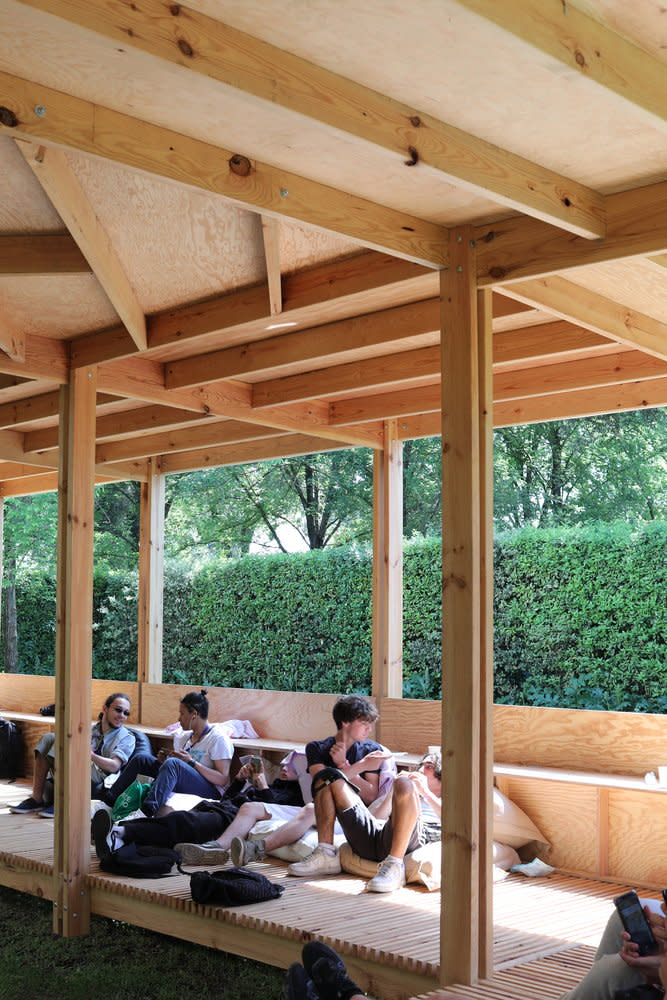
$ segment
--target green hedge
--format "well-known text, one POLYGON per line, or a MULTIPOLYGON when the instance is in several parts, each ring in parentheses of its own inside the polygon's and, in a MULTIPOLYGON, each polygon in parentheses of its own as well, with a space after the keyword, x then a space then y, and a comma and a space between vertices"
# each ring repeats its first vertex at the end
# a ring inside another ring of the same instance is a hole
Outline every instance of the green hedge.
MULTIPOLYGON (((665 712, 667 708, 667 525, 657 522, 635 531, 626 524, 562 530, 526 530, 498 538, 495 544, 495 696, 497 701, 576 707, 665 712)), ((170 568, 165 581, 164 624, 164 679, 168 682, 320 691, 369 692, 371 668, 371 557, 368 551, 336 549, 294 555, 251 556, 213 566, 196 576, 170 568)), ((440 697, 440 545, 436 539, 406 544, 404 563, 404 693, 410 697, 440 697)), ((122 680, 136 677, 136 575, 97 576, 94 582, 94 675, 122 680)), ((55 583, 42 574, 22 575, 17 592, 20 664, 24 672, 53 673, 55 583)))

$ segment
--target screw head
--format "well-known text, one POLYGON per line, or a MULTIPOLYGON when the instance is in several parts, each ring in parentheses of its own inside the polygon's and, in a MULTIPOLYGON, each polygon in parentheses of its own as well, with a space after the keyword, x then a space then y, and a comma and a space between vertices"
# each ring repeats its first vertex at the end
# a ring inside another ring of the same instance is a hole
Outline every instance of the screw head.
POLYGON ((289 193, 288 189, 284 188, 280 188, 280 194, 281 198, 285 198, 288 197, 289 193))
POLYGON ((42 117, 46 116, 46 108, 42 105, 36 105, 34 108, 34 114, 38 117, 42 117))

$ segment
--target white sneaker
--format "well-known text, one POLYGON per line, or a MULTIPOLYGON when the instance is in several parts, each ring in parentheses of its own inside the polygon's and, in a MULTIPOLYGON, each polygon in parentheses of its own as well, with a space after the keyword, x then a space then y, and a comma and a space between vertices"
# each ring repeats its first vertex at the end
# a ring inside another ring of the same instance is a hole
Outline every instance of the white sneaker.
POLYGON ((405 885, 405 867, 403 862, 387 858, 379 865, 377 873, 367 884, 367 890, 373 892, 391 892, 401 888, 405 885))
POLYGON ((293 863, 288 866, 288 873, 294 876, 303 877, 338 874, 341 872, 341 868, 338 851, 332 855, 327 852, 319 845, 304 861, 293 863))

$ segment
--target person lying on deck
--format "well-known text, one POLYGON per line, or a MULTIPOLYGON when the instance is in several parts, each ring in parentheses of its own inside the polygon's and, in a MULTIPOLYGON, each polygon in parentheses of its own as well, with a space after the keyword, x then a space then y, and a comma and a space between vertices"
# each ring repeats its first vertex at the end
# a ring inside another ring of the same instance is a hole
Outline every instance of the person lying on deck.
MULTIPOLYGON (((132 710, 129 696, 119 692, 111 695, 105 701, 96 723, 92 726, 90 755, 91 763, 91 798, 98 798, 104 787, 103 783, 107 775, 118 773, 128 762, 135 748, 135 736, 123 725, 132 710)), ((35 748, 35 766, 31 796, 15 806, 10 807, 10 812, 21 814, 36 812, 45 817, 53 817, 53 782, 55 751, 55 733, 45 733, 35 748)))
POLYGON ((179 792, 214 799, 220 798, 228 784, 231 759, 234 753, 234 747, 226 731, 208 722, 209 708, 206 689, 199 692, 190 692, 180 701, 179 716, 182 732, 174 736, 173 750, 169 753, 161 750, 156 757, 149 755, 137 755, 119 778, 101 798, 106 804, 113 805, 120 794, 140 775, 146 775, 155 779, 140 808, 148 816, 163 816, 172 811, 167 802, 172 793, 179 792))
MULTIPOLYGON (((362 696, 341 696, 334 705, 332 715, 337 728, 335 735, 322 740, 309 742, 306 747, 306 756, 309 774, 313 776, 327 767, 342 768, 347 776, 354 781, 364 802, 373 803, 393 782, 395 770, 391 753, 368 736, 379 716, 376 707, 362 696), (381 787, 380 772, 387 776, 381 787)), ((203 844, 179 843, 177 847, 184 862, 191 864, 225 864, 230 856, 234 865, 240 866, 262 858, 268 853, 299 840, 315 823, 315 813, 312 803, 290 816, 287 810, 278 811, 271 806, 253 803, 242 806, 235 820, 215 843, 203 844), (256 823, 276 818, 284 820, 283 825, 264 839, 250 841, 246 838, 256 823)))
MULTIPOLYGON (((241 767, 235 779, 220 799, 215 801, 204 800, 190 810, 175 810, 159 818, 129 819, 114 824, 107 811, 101 810, 95 813, 91 822, 91 833, 99 858, 123 845, 131 843, 171 848, 178 847, 184 863, 211 863, 211 844, 219 854, 220 848, 217 839, 247 806, 254 806, 264 813, 263 803, 272 803, 294 808, 295 813, 304 803, 296 772, 291 768, 292 753, 283 760, 279 778, 269 785, 263 770, 250 761, 241 767), (202 862, 189 860, 180 850, 182 841, 190 841, 186 846, 193 850, 208 846, 209 852, 202 862)), ((213 858, 213 863, 226 863, 226 854, 222 862, 213 858)))
MULTIPOLYGON (((580 983, 562 996, 560 1000, 613 1000, 617 991, 628 990, 647 984, 667 984, 667 908, 653 899, 642 899, 641 901, 657 942, 657 947, 653 955, 639 956, 637 947, 623 929, 618 913, 615 908, 609 919, 599 944, 592 967, 580 983)), ((657 1000, 661 994, 656 990, 655 995, 657 1000)))
POLYGON ((341 871, 339 856, 333 842, 334 824, 338 821, 349 844, 360 857, 380 862, 377 873, 367 884, 367 890, 377 892, 390 892, 405 885, 404 855, 428 842, 441 840, 441 756, 430 752, 422 760, 416 771, 397 777, 392 788, 378 808, 371 812, 361 799, 356 788, 338 768, 323 768, 315 774, 312 786, 319 843, 314 852, 303 861, 288 865, 289 874, 301 877, 336 874, 341 871))

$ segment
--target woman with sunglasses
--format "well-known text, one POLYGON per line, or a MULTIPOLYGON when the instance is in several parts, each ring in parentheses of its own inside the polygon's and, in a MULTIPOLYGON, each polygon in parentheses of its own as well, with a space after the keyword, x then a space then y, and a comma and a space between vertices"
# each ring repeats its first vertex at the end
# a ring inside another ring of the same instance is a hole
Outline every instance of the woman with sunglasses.
POLYGON ((136 755, 119 779, 103 794, 103 801, 112 806, 123 791, 141 774, 155 779, 141 807, 145 815, 161 817, 172 811, 167 802, 173 792, 192 794, 208 799, 220 798, 229 782, 229 771, 234 748, 229 736, 222 728, 208 722, 209 706, 206 689, 199 692, 191 692, 184 696, 179 705, 179 720, 182 731, 174 737, 174 746, 171 752, 160 751, 157 756, 136 755))

